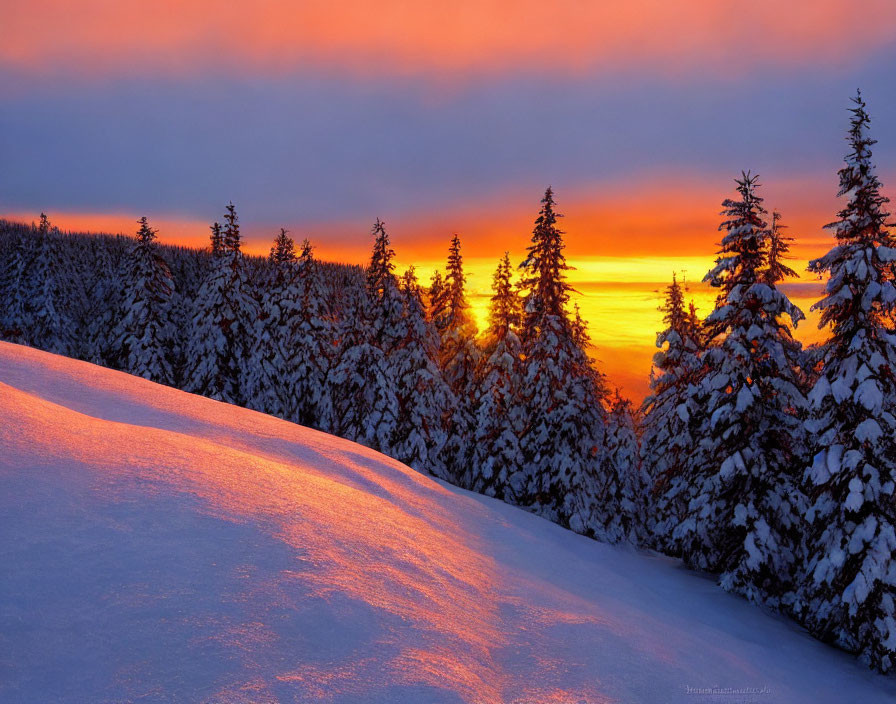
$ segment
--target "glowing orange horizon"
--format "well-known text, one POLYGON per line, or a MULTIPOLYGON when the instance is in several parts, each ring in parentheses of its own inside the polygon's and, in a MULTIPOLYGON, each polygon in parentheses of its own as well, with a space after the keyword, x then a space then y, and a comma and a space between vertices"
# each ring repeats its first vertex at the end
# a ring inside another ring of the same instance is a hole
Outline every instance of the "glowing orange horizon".
POLYGON ((891 42, 896 6, 886 0, 870 0, 862 13, 837 0, 815 0, 809 13, 799 4, 765 0, 736 4, 739 22, 730 22, 733 3, 707 0, 673 3, 662 0, 633 0, 627 3, 583 3, 579 0, 557 0, 551 4, 532 0, 459 0, 438 5, 397 1, 262 0, 252 3, 221 3, 210 0, 158 0, 150 6, 136 0, 81 0, 34 0, 8 4, 4 9, 4 40, 0 45, 0 64, 34 72, 57 70, 103 75, 126 75, 136 67, 177 75, 209 70, 282 72, 327 67, 356 74, 484 73, 525 69, 616 72, 643 65, 670 76, 690 68, 727 74, 761 63, 780 65, 844 64, 891 42))
MULTIPOLYGON (((567 234, 570 282, 579 293, 574 297, 590 327, 596 357, 611 386, 640 401, 647 393, 656 334, 662 327, 662 314, 657 310, 674 271, 687 282, 688 293, 704 316, 712 309, 716 291, 699 282, 716 258, 720 203, 727 192, 696 181, 669 188, 660 179, 635 189, 627 187, 582 189, 569 198, 560 198, 560 210, 568 215, 559 222, 567 234)), ((469 297, 481 329, 485 326, 493 272, 501 254, 508 249, 514 262, 523 261, 538 203, 501 198, 500 205, 484 203, 449 213, 386 218, 400 271, 413 263, 424 285, 435 269, 443 269, 451 232, 461 234, 469 297)), ((826 252, 833 240, 821 227, 834 218, 836 198, 832 195, 816 204, 805 194, 805 180, 775 183, 786 223, 797 240, 792 265, 800 275, 799 286, 791 287, 788 293, 810 318, 797 328, 797 336, 808 344, 824 337, 809 309, 820 293, 820 284, 805 271, 807 260, 826 252)), ((310 238, 320 259, 364 264, 369 256, 367 226, 327 223, 291 232, 298 239, 310 238)), ((136 215, 48 212, 52 222, 64 230, 133 234, 136 230, 136 215)), ((150 218, 151 225, 159 230, 160 242, 196 247, 208 246, 208 224, 199 220, 160 216, 150 218)), ((268 236, 258 235, 259 228, 244 221, 245 252, 266 256, 278 228, 265 226, 268 236)), ((9 218, 28 222, 37 219, 29 214, 8 213, 9 218)), ((765 202, 770 210, 776 202, 765 202)))

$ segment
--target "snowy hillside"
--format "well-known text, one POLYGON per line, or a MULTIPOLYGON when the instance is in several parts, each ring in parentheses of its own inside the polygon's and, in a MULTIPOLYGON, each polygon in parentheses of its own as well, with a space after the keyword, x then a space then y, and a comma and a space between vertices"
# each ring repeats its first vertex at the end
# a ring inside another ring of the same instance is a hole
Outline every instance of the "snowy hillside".
POLYGON ((664 558, 650 557, 594 542, 510 506, 445 486, 363 447, 260 414, 163 387, 128 375, 7 343, 0 347, 0 702, 459 702, 557 704, 618 702, 893 702, 896 682, 869 672, 851 657, 819 643, 788 622, 768 615, 664 558), (689 693, 709 686, 760 690, 738 697, 689 693))

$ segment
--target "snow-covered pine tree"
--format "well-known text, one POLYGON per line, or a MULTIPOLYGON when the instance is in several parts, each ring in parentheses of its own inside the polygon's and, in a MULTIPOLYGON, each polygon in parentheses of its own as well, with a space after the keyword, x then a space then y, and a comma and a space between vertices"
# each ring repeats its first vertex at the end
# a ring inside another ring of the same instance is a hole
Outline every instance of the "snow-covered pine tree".
POLYGON ((654 546, 667 554, 676 555, 680 553, 672 538, 673 531, 684 518, 689 498, 689 489, 695 476, 694 459, 699 430, 701 407, 698 400, 702 345, 700 322, 692 305, 690 312, 685 309, 684 292, 674 273, 672 282, 666 289, 664 304, 660 308, 666 328, 658 334, 656 344, 659 349, 654 356, 650 382, 650 394, 642 404, 642 460, 645 471, 650 477, 648 529, 654 546))
POLYGON ((221 226, 219 222, 215 222, 211 225, 210 246, 210 250, 213 257, 217 257, 223 255, 225 251, 224 244, 224 239, 221 226))
MULTIPOLYGON (((622 519, 621 515, 625 482, 629 467, 615 464, 613 451, 610 446, 610 415, 604 411, 614 407, 610 400, 605 377, 589 359, 587 352, 593 345, 578 303, 573 304, 572 337, 584 360, 580 367, 580 374, 588 380, 588 385, 595 390, 595 395, 599 399, 601 415, 600 432, 602 439, 593 446, 592 453, 597 460, 590 465, 589 480, 590 489, 587 498, 590 502, 590 508, 582 508, 583 514, 585 510, 590 510, 590 516, 587 520, 588 534, 607 542, 618 542, 634 536, 623 532, 621 526, 628 526, 632 521, 622 519)), ((624 429, 618 428, 621 440, 625 435, 624 429)), ((620 451, 619 456, 620 461, 625 453, 620 451)))
MULTIPOLYGON (((294 244, 286 229, 281 228, 270 251, 269 259, 270 267, 263 269, 258 287, 259 310, 255 325, 255 343, 251 350, 246 372, 246 404, 249 408, 283 418, 288 418, 290 414, 291 396, 287 375, 286 357, 289 352, 286 343, 290 306, 286 302, 294 288, 294 281, 297 271, 294 244)), ((212 227, 213 250, 216 237, 223 244, 223 236, 212 227)))
POLYGON ((185 388, 185 376, 190 370, 186 362, 186 345, 189 339, 195 302, 204 274, 208 269, 211 256, 206 250, 179 248, 173 253, 169 247, 169 254, 176 254, 168 259, 176 285, 171 307, 171 320, 176 332, 175 359, 175 372, 177 388, 185 388))
POLYGON ((221 238, 220 248, 223 253, 230 254, 241 253, 241 234, 239 222, 235 207, 232 201, 225 207, 225 224, 221 238))
POLYGON ((621 396, 617 390, 611 404, 607 422, 606 450, 611 470, 601 475, 606 484, 598 490, 599 503, 608 521, 603 525, 602 537, 611 542, 627 541, 637 545, 646 541, 648 479, 642 468, 637 427, 631 401, 621 396))
POLYGON ((513 267, 510 260, 509 252, 505 251, 493 276, 492 292, 489 308, 488 327, 484 334, 481 346, 483 355, 491 354, 500 341, 507 333, 519 330, 522 322, 523 312, 523 301, 513 281, 513 267))
POLYGON ((896 244, 888 228, 885 197, 872 160, 869 116, 860 93, 855 98, 848 140, 850 151, 839 174, 839 195, 848 201, 831 226, 837 242, 826 255, 809 263, 810 272, 829 274, 824 297, 812 307, 821 312, 820 326, 830 328, 830 337, 820 349, 822 371, 809 396, 811 414, 809 424, 815 457, 804 477, 810 503, 804 548, 805 573, 802 583, 802 619, 813 635, 852 651, 881 671, 890 672, 896 667, 896 483, 896 340, 890 328, 896 299, 893 270, 896 259, 896 244))
POLYGON ((474 405, 476 410, 472 460, 461 483, 475 491, 513 503, 523 503, 527 487, 520 442, 524 419, 520 403, 522 352, 517 330, 521 320, 522 309, 521 300, 513 286, 509 254, 505 253, 493 277, 493 291, 489 312, 489 325, 485 334, 481 364, 477 372, 474 405))
MULTIPOLYGON (((230 403, 245 404, 245 372, 254 343, 257 306, 253 298, 241 251, 241 237, 236 209, 231 202, 227 207, 221 245, 217 255, 211 258, 210 269, 197 294, 186 354, 186 361, 189 371, 185 379, 185 390, 230 403)), ((216 230, 213 225, 212 233, 214 253, 216 230)))
POLYGON ((366 289, 371 296, 378 299, 382 299, 388 290, 397 286, 394 270, 394 259, 395 253, 391 246, 391 242, 385 227, 385 223, 377 218, 371 232, 374 238, 374 244, 371 256, 371 260, 367 268, 365 276, 366 282, 366 289))
POLYGON ((441 336, 441 325, 445 321, 447 313, 446 300, 446 295, 447 291, 444 279, 440 270, 435 270, 432 275, 427 297, 427 317, 436 327, 437 331, 441 336))
POLYGON ((289 236, 288 232, 285 228, 281 228, 271 248, 269 256, 269 261, 274 264, 278 265, 295 263, 296 259, 294 240, 289 236))
POLYGON ((345 314, 338 328, 338 350, 335 362, 328 375, 331 403, 328 425, 334 433, 389 455, 396 430, 399 412, 395 374, 386 351, 395 349, 399 332, 396 322, 400 320, 402 313, 402 299, 394 276, 393 252, 383 223, 378 218, 372 232, 375 241, 371 262, 366 273, 365 288, 350 291, 356 299, 347 302, 345 314))
POLYGON ((66 258, 69 254, 62 245, 62 236, 50 223, 46 215, 42 213, 37 235, 37 249, 31 273, 28 277, 28 311, 26 318, 29 325, 28 344, 50 352, 62 355, 69 355, 75 342, 72 321, 65 313, 65 294, 63 279, 66 258))
MULTIPOLYGON (((29 301, 32 290, 32 279, 34 263, 37 257, 39 238, 37 228, 23 228, 12 235, 14 242, 12 252, 3 269, 2 286, 4 306, 0 320, 0 334, 5 341, 21 344, 28 344, 30 328, 29 301)), ((46 217, 42 212, 42 222, 46 217)))
POLYGON ((284 383, 289 395, 288 416, 292 421, 306 426, 323 429, 329 406, 327 378, 333 349, 332 340, 333 335, 331 321, 326 313, 325 293, 323 289, 319 264, 314 258, 312 244, 307 239, 302 242, 301 250, 296 262, 296 273, 289 286, 284 301, 284 316, 283 336, 279 343, 285 359, 285 374, 284 383))
POLYGON ((476 341, 477 328, 466 296, 465 281, 459 236, 455 234, 451 240, 444 284, 444 313, 434 321, 440 333, 439 366, 455 400, 455 405, 451 413, 449 437, 445 453, 449 475, 454 483, 462 484, 464 477, 468 475, 472 452, 471 442, 475 429, 475 410, 474 405, 475 375, 479 364, 480 354, 476 341))
POLYGON ((525 426, 521 438, 522 467, 526 477, 516 494, 524 506, 580 533, 594 532, 590 522, 595 509, 596 474, 607 471, 604 445, 605 419, 603 392, 586 352, 577 341, 579 334, 570 319, 567 308, 571 288, 566 281, 567 264, 564 254, 563 232, 556 225, 557 217, 552 188, 545 191, 526 260, 521 265, 526 294, 521 338, 524 352, 522 398, 525 426))
POLYGON ((174 333, 170 318, 170 305, 174 287, 173 278, 167 263, 161 255, 155 241, 157 231, 150 227, 145 216, 138 221, 140 226, 122 275, 124 304, 119 312, 119 318, 112 333, 111 360, 114 366, 130 373, 170 386, 175 381, 172 363, 172 352, 174 333))
MULTIPOLYGON (((85 286, 89 304, 83 312, 83 326, 79 333, 82 337, 82 358, 96 364, 114 366, 114 339, 110 333, 114 330, 122 312, 124 286, 122 278, 124 274, 124 263, 133 245, 132 241, 127 241, 127 247, 119 246, 124 244, 123 239, 108 237, 103 239, 101 246, 94 246, 90 248, 91 257, 82 265, 92 273, 85 286)), ((178 338, 176 330, 174 338, 178 338)))
POLYGON ((804 316, 766 275, 770 240, 761 199, 757 194, 758 177, 745 172, 736 182, 740 199, 724 201, 720 257, 704 279, 721 290, 714 310, 706 320, 710 343, 705 352, 701 396, 703 418, 691 498, 686 518, 674 531, 687 565, 720 573, 720 584, 728 590, 775 607, 785 604, 790 595, 803 507, 796 470, 805 456, 805 442, 801 415, 806 405, 799 368, 800 345, 792 336, 787 318, 795 324, 804 316))
POLYGON ((426 471, 443 478, 447 477, 443 453, 447 438, 448 415, 455 403, 449 387, 442 378, 436 359, 438 348, 438 334, 433 325, 427 321, 421 292, 412 266, 401 277, 400 287, 404 300, 404 314, 401 321, 401 343, 392 353, 390 363, 396 374, 399 414, 393 444, 394 457, 420 471, 426 471))
MULTIPOLYGON (((91 359, 95 352, 89 332, 89 328, 95 308, 91 289, 95 280, 103 277, 105 273, 100 268, 95 266, 96 258, 93 250, 84 246, 85 240, 80 237, 69 235, 63 240, 63 248, 66 252, 65 273, 62 280, 65 302, 65 314, 71 322, 73 343, 69 350, 69 356, 82 360, 91 359)), ((102 307, 109 306, 114 299, 100 302, 102 307)), ((110 328, 105 328, 107 336, 110 328)), ((101 245, 94 249, 103 249, 101 245)))

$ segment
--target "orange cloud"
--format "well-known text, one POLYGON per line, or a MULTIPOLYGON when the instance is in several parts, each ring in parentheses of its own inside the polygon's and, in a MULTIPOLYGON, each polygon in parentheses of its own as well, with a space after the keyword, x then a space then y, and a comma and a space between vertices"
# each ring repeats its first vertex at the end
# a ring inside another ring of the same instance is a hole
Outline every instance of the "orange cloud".
POLYGON ((262 0, 223 3, 210 0, 116 0, 33 0, 4 3, 0 63, 30 70, 56 69, 125 75, 137 66, 179 74, 211 69, 285 71, 307 68, 331 67, 356 73, 459 73, 526 69, 617 72, 646 64, 666 74, 691 69, 731 72, 762 63, 840 64, 847 58, 860 57, 892 42, 896 8, 890 0, 864 0, 861 11, 840 0, 793 1, 757 0, 747 3, 724 0, 589 2, 578 0, 456 0, 450 3, 412 2, 405 0, 262 0))

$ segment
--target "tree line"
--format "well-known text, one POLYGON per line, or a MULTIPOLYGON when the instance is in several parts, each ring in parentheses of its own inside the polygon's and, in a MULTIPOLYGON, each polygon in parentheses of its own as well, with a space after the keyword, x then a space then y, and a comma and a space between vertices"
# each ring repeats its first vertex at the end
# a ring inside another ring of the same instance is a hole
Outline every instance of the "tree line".
POLYGON ((839 194, 846 202, 831 227, 836 241, 828 254, 810 263, 810 270, 828 278, 824 297, 815 304, 829 339, 804 350, 791 331, 804 316, 779 287, 796 273, 786 264, 791 241, 778 213, 766 213, 757 176, 745 172, 737 181, 736 196, 724 201, 719 258, 704 280, 720 290, 713 311, 701 320, 674 276, 662 307, 666 329, 658 335, 649 396, 639 410, 615 393, 592 362, 586 325, 571 301, 563 236, 552 188, 545 191, 525 259, 516 267, 506 253, 496 268, 486 330, 478 332, 467 300, 460 238, 451 238, 445 270, 422 287, 411 267, 399 277, 385 223, 374 222, 371 261, 365 268, 319 262, 307 240, 298 246, 282 229, 266 258, 245 256, 238 215, 232 203, 211 230, 207 251, 162 246, 144 217, 135 239, 59 234, 44 216, 32 227, 4 223, 0 229, 1 337, 105 365, 226 402, 239 404, 359 442, 459 486, 518 505, 585 535, 612 542, 629 542, 681 557, 688 566, 718 574, 723 588, 791 615, 817 637, 851 651, 884 673, 896 666, 896 476, 896 324, 896 244, 888 230, 886 203, 871 157, 870 119, 860 94, 855 97, 839 194))

